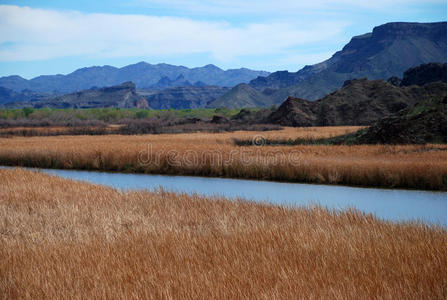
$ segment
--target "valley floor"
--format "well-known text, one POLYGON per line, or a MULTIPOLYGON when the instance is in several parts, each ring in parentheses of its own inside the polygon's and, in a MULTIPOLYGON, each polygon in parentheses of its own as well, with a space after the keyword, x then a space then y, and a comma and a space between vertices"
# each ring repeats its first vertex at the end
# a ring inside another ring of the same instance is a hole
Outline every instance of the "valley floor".
POLYGON ((266 141, 274 144, 275 140, 282 141, 301 139, 312 140, 337 136, 357 131, 360 127, 311 127, 309 128, 289 128, 273 131, 242 131, 219 133, 204 133, 141 135, 62 136, 0 138, 0 165, 71 169, 206 176, 260 179, 283 181, 380 187, 447 190, 447 145, 409 145, 397 146, 375 145, 340 146, 330 145, 266 145, 266 141), (238 147, 237 140, 253 141, 248 145, 238 147))
POLYGON ((303 208, 291 209, 270 205, 169 193, 162 190, 155 192, 132 191, 122 192, 106 187, 68 180, 39 173, 17 169, 13 170, 0 170, 0 294, 6 298, 221 298, 328 298, 445 299, 447 295, 447 233, 445 229, 414 223, 393 224, 353 211, 335 213, 321 208, 303 208))

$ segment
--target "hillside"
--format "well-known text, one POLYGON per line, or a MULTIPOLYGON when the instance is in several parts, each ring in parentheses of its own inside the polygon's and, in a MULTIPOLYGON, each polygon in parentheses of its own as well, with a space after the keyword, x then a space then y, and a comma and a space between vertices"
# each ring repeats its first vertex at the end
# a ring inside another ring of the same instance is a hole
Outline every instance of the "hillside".
MULTIPOLYGON (((447 22, 437 23, 389 23, 374 28, 372 32, 355 37, 340 51, 335 53, 330 59, 315 65, 307 66, 295 73, 285 71, 275 72, 266 77, 259 77, 251 81, 248 85, 263 93, 267 88, 270 102, 280 104, 289 96, 311 100, 315 100, 323 97, 327 94, 340 88, 346 80, 365 77, 372 80, 379 79, 385 79, 395 76, 401 77, 406 69, 426 63, 435 62, 443 63, 447 61, 447 22)), ((238 97, 234 93, 232 97, 238 97)))
POLYGON ((403 109, 412 107, 418 102, 437 97, 443 97, 447 96, 447 84, 439 82, 427 84, 423 86, 397 87, 389 83, 382 80, 374 80, 360 79, 356 80, 347 81, 341 89, 328 95, 320 100, 315 101, 311 101, 290 97, 273 113, 268 118, 269 122, 286 126, 327 126, 350 125, 371 125, 382 118, 387 117, 403 109))
POLYGON ((273 104, 268 96, 262 93, 251 87, 247 84, 239 84, 223 95, 215 100, 209 103, 207 107, 212 108, 222 107, 231 108, 238 108, 261 107, 267 107, 273 104))
POLYGON ((179 75, 178 77, 174 79, 170 79, 169 77, 165 76, 162 77, 157 83, 150 86, 150 89, 159 90, 161 90, 174 87, 178 87, 199 86, 206 86, 206 84, 200 81, 199 81, 192 83, 189 81, 185 79, 184 75, 179 75))
MULTIPOLYGON (((94 89, 68 94, 50 99, 30 104, 36 108, 46 107, 59 108, 84 108, 107 107, 132 108, 147 108, 148 104, 146 100, 137 94, 135 86, 132 82, 125 82, 124 84, 98 89, 94 89)), ((15 104, 25 106, 22 104, 19 103, 15 104)))
POLYGON ((154 109, 167 109, 171 108, 176 109, 199 108, 206 107, 209 102, 214 100, 222 95, 230 89, 228 88, 213 86, 184 86, 178 87, 168 88, 145 97, 148 102, 150 107, 154 109))
POLYGON ((356 138, 356 142, 362 144, 414 144, 437 143, 447 143, 447 97, 441 98, 437 97, 419 103, 413 107, 381 120, 376 124, 367 129, 363 134, 356 138))
MULTIPOLYGON (((213 65, 207 65, 203 67, 191 68, 166 64, 158 64, 154 65, 145 62, 141 62, 136 64, 126 66, 121 68, 117 68, 110 66, 97 66, 79 69, 67 75, 46 75, 27 80, 19 76, 10 76, 0 78, 0 87, 4 87, 18 92, 27 89, 37 92, 60 94, 69 93, 89 89, 93 87, 103 87, 117 85, 123 82, 130 81, 134 82, 138 88, 150 88, 158 83, 163 78, 175 81, 180 78, 193 84, 198 82, 207 85, 226 86, 231 87, 243 82, 248 82, 258 76, 265 76, 270 73, 262 71, 255 71, 245 68, 237 69, 223 70, 213 65)), ((173 87, 171 82, 168 86, 162 86, 159 88, 173 87)))
POLYGON ((447 83, 447 63, 443 64, 435 63, 429 63, 412 68, 406 71, 405 72, 400 84, 401 86, 422 85, 433 82, 441 81, 447 83))
POLYGON ((46 99, 49 95, 41 94, 28 90, 24 90, 21 92, 16 92, 11 89, 0 87, 0 106, 7 106, 15 102, 20 102, 24 101, 31 102, 40 101, 46 99))

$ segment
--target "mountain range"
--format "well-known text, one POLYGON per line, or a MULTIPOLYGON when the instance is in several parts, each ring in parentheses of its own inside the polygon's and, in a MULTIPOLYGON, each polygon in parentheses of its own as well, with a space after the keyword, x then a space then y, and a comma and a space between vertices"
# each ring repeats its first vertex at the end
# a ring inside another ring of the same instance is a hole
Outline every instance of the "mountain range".
POLYGON ((132 81, 140 89, 161 89, 169 87, 183 85, 188 82, 186 85, 210 85, 226 87, 231 87, 243 82, 247 82, 259 76, 266 76, 270 73, 263 71, 256 71, 244 68, 224 70, 210 64, 203 67, 191 68, 166 64, 150 64, 145 62, 141 62, 136 64, 130 65, 120 68, 109 66, 98 66, 83 68, 77 70, 67 75, 44 75, 28 80, 16 75, 4 77, 0 77, 0 87, 7 88, 19 93, 25 90, 29 90, 40 93, 61 94, 96 88, 118 85, 124 82, 132 81))
MULTIPOLYGON (((400 23, 388 23, 374 28, 372 32, 353 37, 350 42, 328 60, 311 66, 307 66, 297 72, 279 71, 265 77, 261 76, 249 82, 249 86, 265 96, 261 98, 264 106, 281 103, 289 96, 310 100, 317 100, 341 87, 346 80, 365 77, 372 80, 379 79, 387 79, 393 76, 402 77, 403 72, 412 67, 422 64, 433 62, 447 63, 447 22, 429 23, 400 23)), ((223 95, 224 101, 216 99, 217 106, 236 107, 241 103, 248 107, 260 105, 252 100, 253 91, 247 88, 241 89, 237 86, 227 93, 232 96, 223 95)))
MULTIPOLYGON (((14 102, 31 103, 34 107, 39 101, 49 106, 53 100, 60 101, 64 95, 85 91, 79 95, 91 95, 92 91, 111 86, 117 86, 124 82, 132 81, 135 85, 137 94, 147 99, 150 108, 197 108, 206 107, 213 108, 222 107, 233 108, 256 107, 268 107, 281 104, 288 96, 312 101, 330 96, 333 92, 342 87, 346 81, 358 78, 366 78, 370 80, 389 79, 389 85, 418 84, 417 76, 411 76, 415 82, 401 82, 399 78, 407 69, 422 64, 433 62, 447 63, 447 22, 429 23, 400 23, 385 24, 374 28, 372 32, 353 37, 349 43, 327 60, 318 64, 305 67, 297 72, 279 71, 271 74, 263 71, 255 71, 243 68, 225 71, 213 65, 208 65, 198 68, 189 68, 164 64, 154 65, 142 62, 121 68, 108 66, 83 68, 67 75, 55 75, 41 76, 28 80, 16 76, 0 77, 0 105, 7 106, 14 102)), ((104 106, 100 100, 94 100, 98 107, 104 106)), ((382 85, 378 83, 374 87, 382 92, 382 85)), ((427 73, 433 73, 426 64, 427 73)), ((104 105, 108 105, 112 102, 105 101, 104 105)), ((373 92, 366 88, 365 93, 373 92)))

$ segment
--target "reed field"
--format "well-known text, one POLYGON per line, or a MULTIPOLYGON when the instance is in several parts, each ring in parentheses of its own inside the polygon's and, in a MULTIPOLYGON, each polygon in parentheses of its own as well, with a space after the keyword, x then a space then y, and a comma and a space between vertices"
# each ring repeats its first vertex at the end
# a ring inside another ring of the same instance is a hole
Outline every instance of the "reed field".
POLYGON ((110 298, 267 299, 319 298, 336 299, 346 298, 419 299, 445 299, 447 295, 447 235, 446 229, 415 223, 397 223, 385 222, 356 211, 335 212, 316 207, 292 208, 243 201, 176 194, 160 190, 155 192, 137 191, 120 191, 102 186, 64 179, 40 173, 18 169, 0 170, 0 298, 60 299, 110 298))
POLYGON ((18 136, 22 136, 26 137, 31 136, 48 136, 71 135, 100 135, 118 133, 116 132, 120 129, 120 125, 107 125, 109 126, 97 127, 91 126, 77 127, 61 126, 39 127, 24 127, 0 128, 0 138, 18 136))
POLYGON ((310 139, 318 139, 332 137, 356 131, 360 127, 314 127, 312 128, 286 128, 282 130, 257 132, 245 131, 218 133, 196 133, 180 134, 77 136, 0 138, 0 165, 52 168, 131 172, 261 179, 283 181, 399 188, 411 188, 433 190, 447 190, 447 145, 406 145, 398 146, 376 145, 289 145, 275 146, 262 144, 265 140, 310 139), (253 139, 253 145, 241 146, 235 144, 234 139, 245 140, 253 139))

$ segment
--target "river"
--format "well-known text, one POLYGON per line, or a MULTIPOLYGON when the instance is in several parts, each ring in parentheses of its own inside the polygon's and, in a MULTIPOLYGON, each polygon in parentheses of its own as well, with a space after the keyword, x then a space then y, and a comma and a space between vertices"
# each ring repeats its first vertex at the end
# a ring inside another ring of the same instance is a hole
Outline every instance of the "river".
POLYGON ((426 223, 447 226, 447 192, 391 189, 365 188, 330 185, 326 185, 274 182, 268 181, 199 177, 138 174, 112 173, 88 171, 45 169, 39 169, 39 171, 61 177, 99 184, 125 190, 131 189, 136 190, 146 189, 151 190, 161 187, 167 190, 178 192, 195 193, 208 196, 223 196, 229 198, 241 198, 251 201, 265 202, 282 205, 293 206, 304 206, 317 204, 330 209, 341 209, 354 208, 367 213, 371 213, 382 219, 395 221, 419 220, 426 223))

